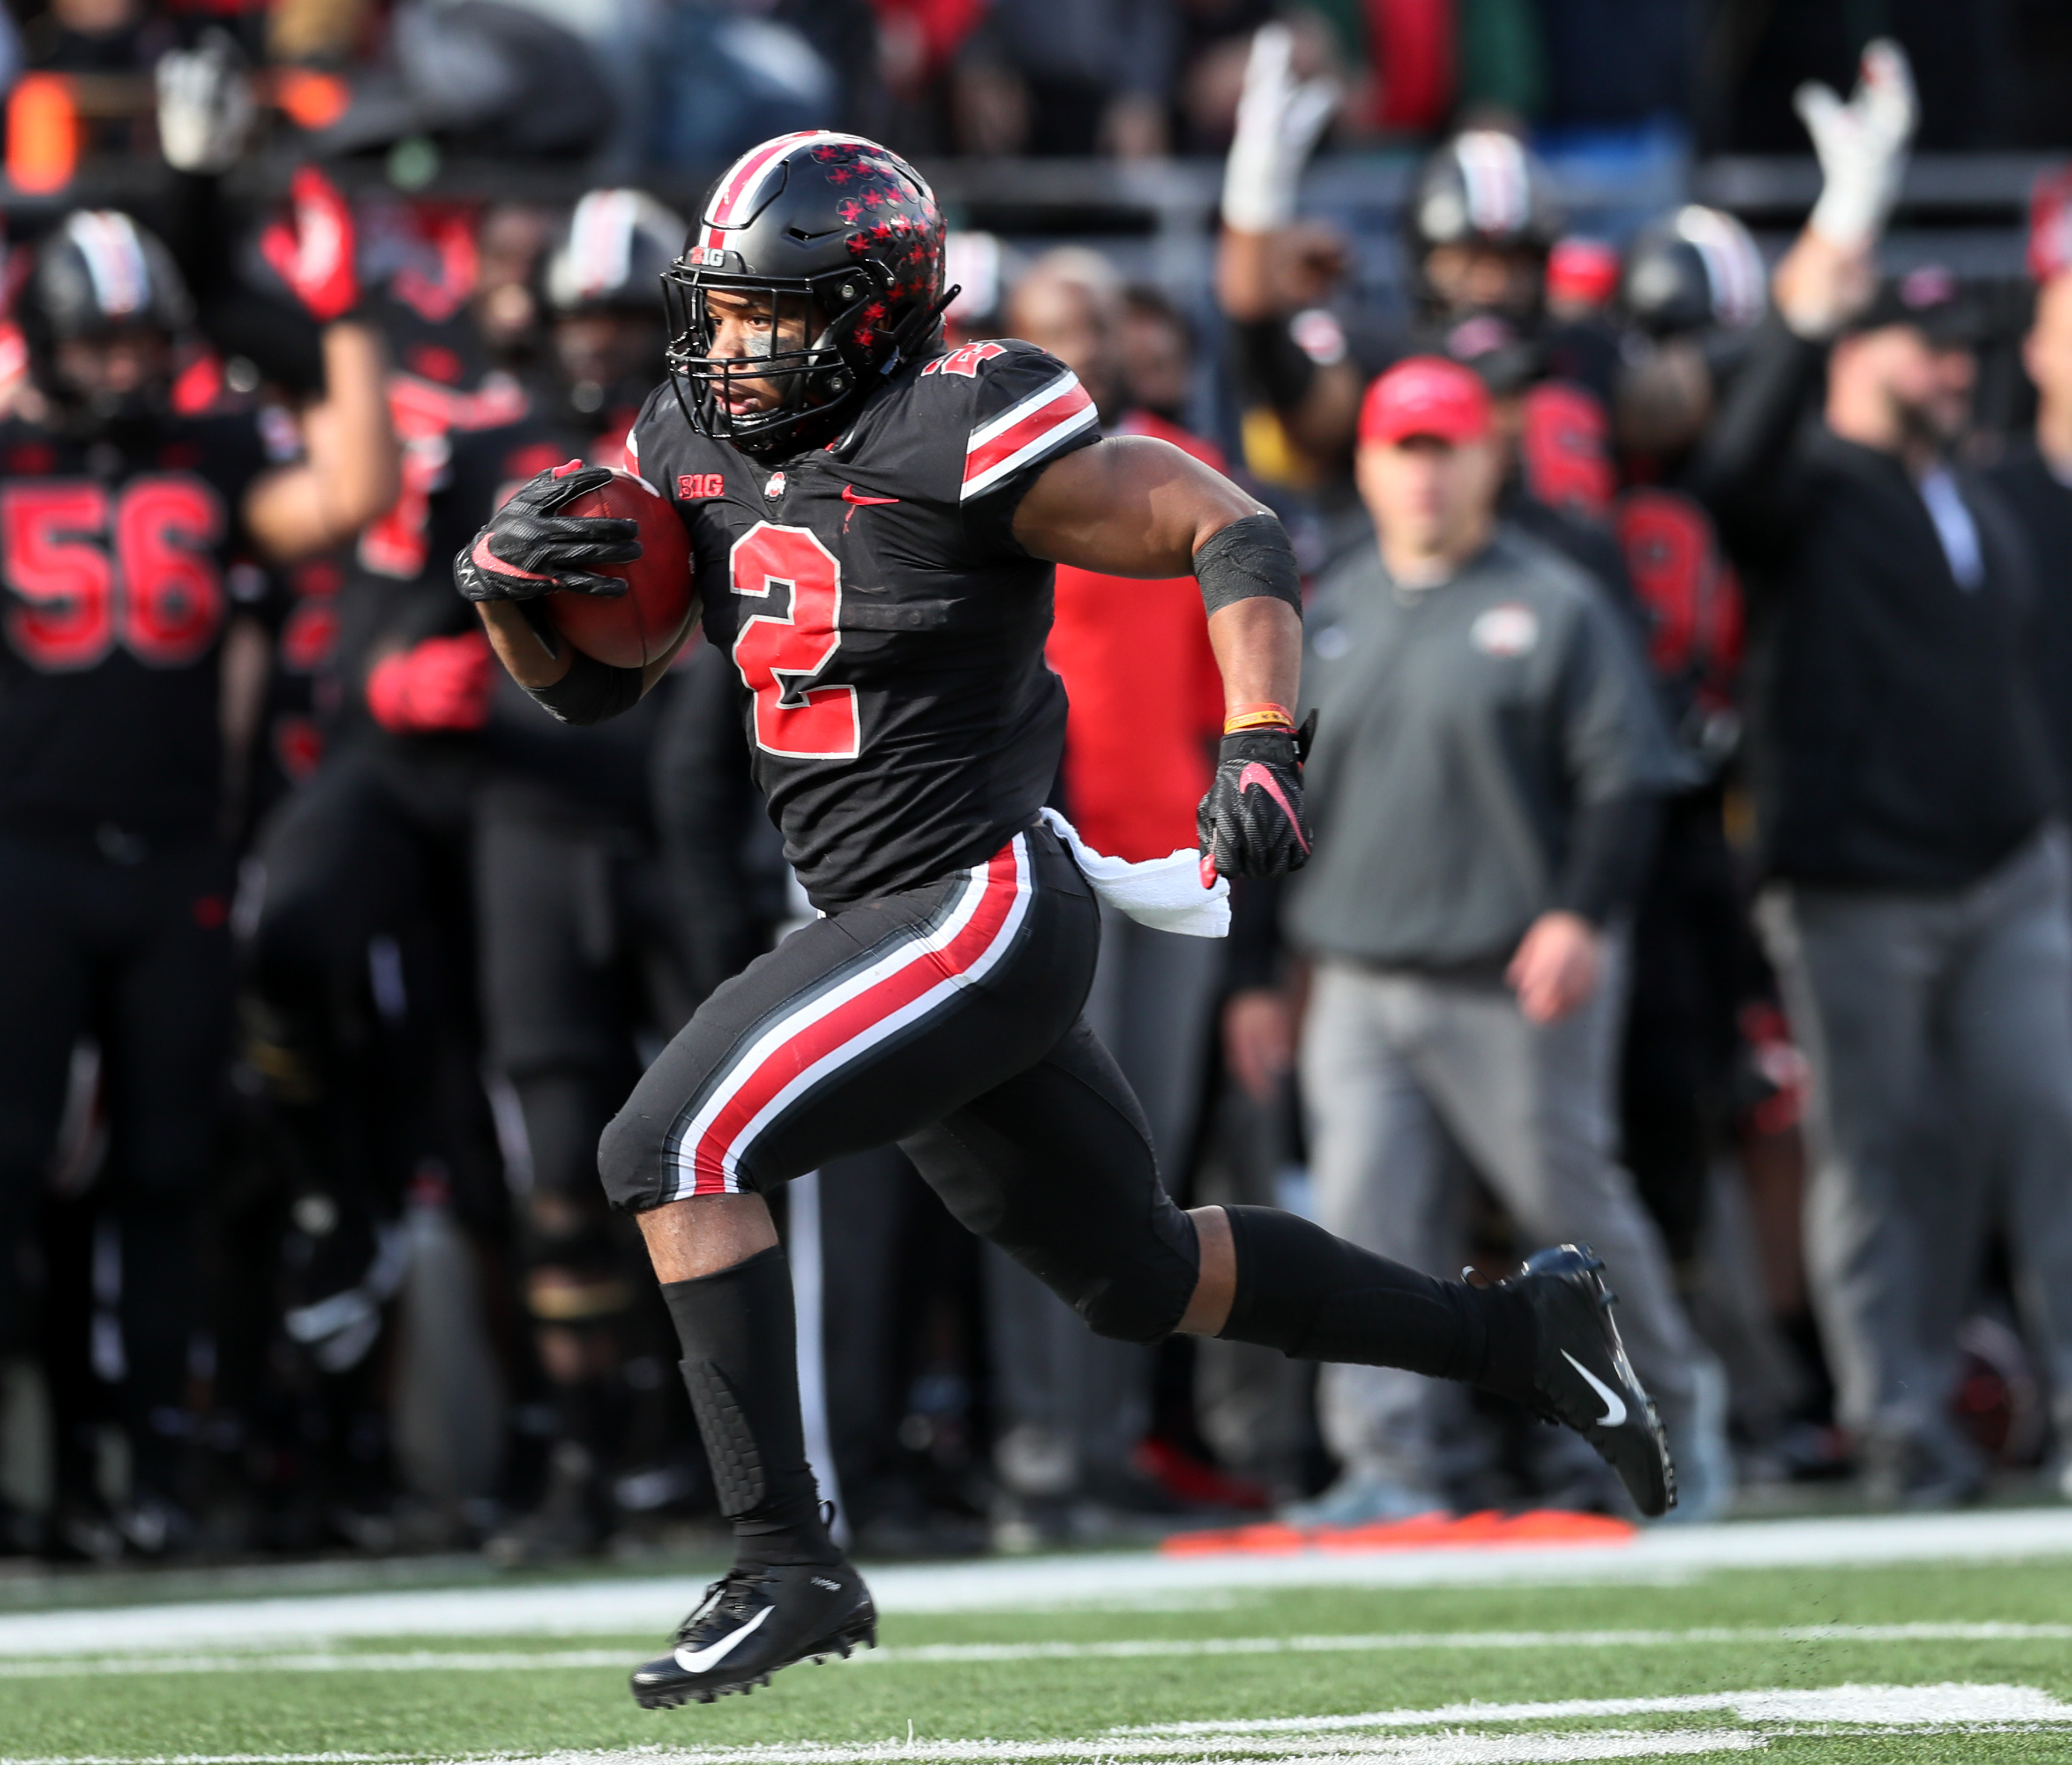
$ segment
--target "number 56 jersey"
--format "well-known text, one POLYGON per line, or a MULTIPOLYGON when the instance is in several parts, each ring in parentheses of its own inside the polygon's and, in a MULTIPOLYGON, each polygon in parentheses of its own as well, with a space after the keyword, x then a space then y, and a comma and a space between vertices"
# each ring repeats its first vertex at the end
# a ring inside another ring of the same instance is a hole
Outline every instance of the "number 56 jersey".
POLYGON ((220 658, 223 636, 237 603, 264 591, 265 578, 235 564, 249 547, 241 525, 245 492, 269 464, 256 417, 248 414, 142 420, 91 442, 17 421, 0 423, 0 830, 60 838, 113 833, 171 842, 212 831, 219 820, 222 783, 220 658))
POLYGON ((667 385, 649 397, 633 432, 635 469, 676 504, 689 530, 707 637, 731 660, 745 687, 753 770, 808 898, 824 911, 915 886, 987 858, 1034 816, 1051 789, 1063 750, 1066 694, 1042 657, 1051 618, 1053 568, 1016 544, 1011 525, 1022 496, 1046 467, 1100 437, 1093 405, 1072 373, 1048 354, 1021 342, 984 342, 946 352, 900 371, 837 442, 769 470, 729 444, 693 431, 667 385))

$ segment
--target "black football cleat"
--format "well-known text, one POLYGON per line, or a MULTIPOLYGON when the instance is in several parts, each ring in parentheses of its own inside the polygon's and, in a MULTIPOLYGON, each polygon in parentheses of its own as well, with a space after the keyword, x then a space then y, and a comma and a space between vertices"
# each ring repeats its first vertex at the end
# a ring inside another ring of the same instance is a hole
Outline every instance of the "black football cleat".
POLYGON ((1659 1517, 1676 1504, 1675 1474, 1656 1407, 1633 1372, 1610 1310, 1615 1298, 1602 1280, 1602 1264, 1587 1247, 1565 1244, 1536 1253, 1503 1285, 1517 1289, 1531 1305, 1540 1328, 1533 1386, 1542 1400, 1542 1414, 1578 1432, 1613 1469, 1644 1517, 1659 1517))
POLYGON ((646 1709, 670 1708, 693 1701, 702 1702, 768 1682, 771 1673, 804 1659, 849 1655, 857 1647, 875 1647, 877 1616, 867 1589, 853 1568, 842 1561, 832 1565, 803 1565, 737 1567, 707 1589, 705 1598, 679 1627, 672 1652, 634 1670, 629 1683, 635 1701, 646 1709))

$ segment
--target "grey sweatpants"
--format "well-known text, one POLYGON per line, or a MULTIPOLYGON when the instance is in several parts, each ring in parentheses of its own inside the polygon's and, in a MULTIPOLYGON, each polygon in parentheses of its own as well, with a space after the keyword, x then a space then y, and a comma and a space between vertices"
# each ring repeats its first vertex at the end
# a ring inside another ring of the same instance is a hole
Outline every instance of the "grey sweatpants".
POLYGON ((1840 1418, 1852 1427, 1910 1434, 1938 1426, 1955 1375, 1955 1327, 1974 1277, 1981 1232, 1996 1212, 2004 1220, 2026 1314, 2063 1423, 2072 1380, 2072 870, 2064 830, 2053 825, 1975 883, 1951 893, 1914 894, 1774 885, 1758 903, 1758 920, 1813 1080, 1808 1133, 1815 1164, 1804 1220, 1811 1294, 1837 1384, 1840 1418))
MULTIPOLYGON (((1586 1242, 1601 1256, 1621 1303, 1616 1315, 1638 1373, 1671 1424, 1692 1405, 1695 1341, 1671 1286, 1664 1252, 1626 1172, 1614 1162, 1612 1088, 1624 994, 1625 940, 1608 935, 1599 987, 1585 1006, 1549 1026, 1531 1024, 1501 981, 1468 982, 1326 961, 1318 965, 1305 1026, 1301 1065, 1320 1224, 1350 1241, 1436 1276, 1453 1276, 1460 1263, 1453 1221, 1458 1187, 1445 1179, 1457 1147, 1537 1243, 1586 1242)), ((1431 1381, 1397 1369, 1329 1366, 1320 1377, 1321 1419, 1327 1445, 1347 1466, 1424 1489, 1433 1486, 1431 1381)))
MULTIPOLYGON (((985 1255, 989 1324, 992 1334, 1001 1436, 996 1469, 1013 1492, 1035 1497, 1074 1495, 1120 1475, 1149 1423, 1153 1352, 1137 1344, 1093 1335, 1080 1318, 1020 1266, 989 1245, 985 1255)), ((1194 1128, 1212 1006, 1225 951, 1220 941, 1147 928, 1103 903, 1100 954, 1083 1015, 1115 1059, 1144 1109, 1161 1172, 1174 1183, 1194 1128)))

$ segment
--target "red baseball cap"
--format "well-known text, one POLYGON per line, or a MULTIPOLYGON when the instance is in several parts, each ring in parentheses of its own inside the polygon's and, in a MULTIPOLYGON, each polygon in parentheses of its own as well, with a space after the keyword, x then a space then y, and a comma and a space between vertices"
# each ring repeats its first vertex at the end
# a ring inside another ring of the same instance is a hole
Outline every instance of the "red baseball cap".
POLYGON ((1457 445, 1483 438, 1490 433, 1492 422, 1490 396, 1480 376, 1467 367, 1437 356, 1420 356, 1402 360, 1374 381, 1366 394, 1359 418, 1359 441, 1392 446, 1412 437, 1428 436, 1457 445))

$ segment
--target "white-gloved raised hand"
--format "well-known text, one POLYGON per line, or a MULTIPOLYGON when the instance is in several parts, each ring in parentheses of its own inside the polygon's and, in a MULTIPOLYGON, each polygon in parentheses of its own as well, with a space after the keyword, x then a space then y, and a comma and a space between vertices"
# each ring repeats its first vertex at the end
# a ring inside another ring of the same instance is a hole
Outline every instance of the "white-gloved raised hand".
POLYGON ((217 175, 228 170, 242 154, 257 113, 253 86, 244 56, 228 32, 212 27, 194 49, 167 51, 155 64, 158 130, 164 158, 176 171, 217 175))
POLYGON ((1286 226, 1294 216, 1297 187, 1302 169, 1338 102, 1334 83, 1322 78, 1297 83, 1291 69, 1293 38, 1286 26, 1268 23, 1255 34, 1246 69, 1221 195, 1224 224, 1235 231, 1264 233, 1286 226))
POLYGON ((1794 105, 1811 136, 1823 175, 1823 191, 1809 219, 1810 228, 1833 245, 1850 250, 1877 240, 1899 195, 1918 113, 1910 69, 1904 51, 1892 39, 1879 39, 1865 47, 1856 88, 1846 104, 1826 84, 1810 81, 1796 90, 1794 105))

